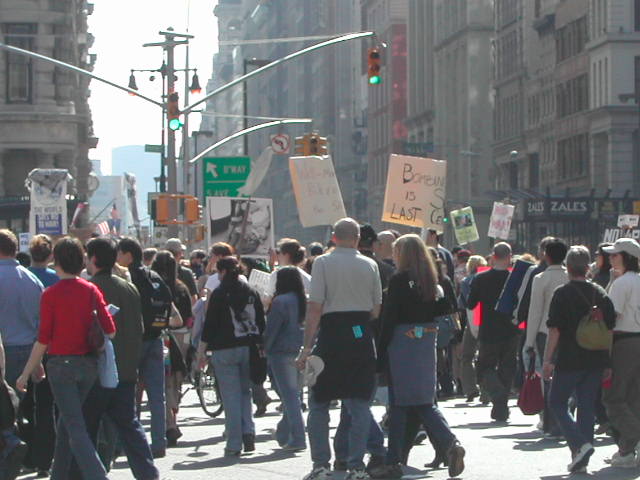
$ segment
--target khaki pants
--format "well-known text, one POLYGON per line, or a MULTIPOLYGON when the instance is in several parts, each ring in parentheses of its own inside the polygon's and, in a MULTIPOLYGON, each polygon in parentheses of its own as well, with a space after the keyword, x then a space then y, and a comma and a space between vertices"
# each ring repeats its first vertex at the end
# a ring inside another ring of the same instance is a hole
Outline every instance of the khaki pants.
POLYGON ((603 398, 611 424, 620 434, 618 445, 621 451, 625 454, 633 450, 640 440, 640 354, 640 337, 633 337, 615 341, 612 350, 612 366, 613 374, 611 388, 603 390, 603 398))

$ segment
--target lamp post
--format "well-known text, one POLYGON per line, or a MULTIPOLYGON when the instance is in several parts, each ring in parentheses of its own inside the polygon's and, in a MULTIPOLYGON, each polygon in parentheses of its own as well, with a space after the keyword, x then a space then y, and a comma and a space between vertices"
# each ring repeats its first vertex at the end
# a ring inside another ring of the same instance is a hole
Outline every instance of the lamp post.
MULTIPOLYGON (((246 81, 243 84, 243 128, 245 131, 248 127, 248 85, 246 81)), ((243 61, 243 76, 246 76, 248 72, 248 66, 252 66, 263 67, 271 62, 271 60, 262 60, 254 58, 248 59, 245 58, 243 61)), ((244 155, 249 156, 249 136, 244 136, 243 144, 244 146, 244 155)))

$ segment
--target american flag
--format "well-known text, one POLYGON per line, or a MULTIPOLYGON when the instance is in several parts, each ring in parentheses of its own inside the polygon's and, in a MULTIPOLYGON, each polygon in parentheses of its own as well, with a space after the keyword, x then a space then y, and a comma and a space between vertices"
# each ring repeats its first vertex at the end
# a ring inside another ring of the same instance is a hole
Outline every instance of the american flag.
POLYGON ((104 221, 99 224, 98 224, 96 228, 97 232, 101 235, 106 235, 110 233, 110 230, 109 225, 107 221, 104 221))

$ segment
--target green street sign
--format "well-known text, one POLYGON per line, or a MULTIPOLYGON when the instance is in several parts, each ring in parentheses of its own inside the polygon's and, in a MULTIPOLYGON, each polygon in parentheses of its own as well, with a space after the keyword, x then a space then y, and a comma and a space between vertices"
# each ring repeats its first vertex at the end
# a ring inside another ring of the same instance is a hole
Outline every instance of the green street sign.
POLYGON ((146 144, 145 147, 145 152, 150 153, 162 153, 163 149, 162 145, 146 144))
POLYGON ((250 157, 209 157, 204 159, 203 167, 204 183, 204 192, 205 196, 225 196, 234 197, 239 196, 238 189, 245 185, 251 169, 251 162, 250 157))

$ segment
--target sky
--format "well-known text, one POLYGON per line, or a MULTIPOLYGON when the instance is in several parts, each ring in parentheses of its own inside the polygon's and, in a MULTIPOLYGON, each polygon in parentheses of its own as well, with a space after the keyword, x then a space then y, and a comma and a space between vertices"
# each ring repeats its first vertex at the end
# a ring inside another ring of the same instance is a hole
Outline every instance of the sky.
MULTIPOLYGON (((94 13, 89 18, 89 30, 96 38, 90 52, 98 55, 93 73, 123 86, 127 86, 131 69, 156 69, 162 65, 163 52, 161 47, 141 47, 145 43, 158 42, 164 39, 157 33, 172 26, 176 32, 186 32, 188 26, 188 32, 196 37, 190 41, 190 67, 197 67, 203 93, 190 98, 190 103, 204 96, 204 89, 211 74, 212 56, 217 50, 217 20, 212 12, 218 0, 92 0, 95 6, 94 13)), ((98 147, 90 152, 90 158, 100 160, 103 173, 110 173, 112 149, 119 146, 130 145, 159 144, 161 140, 161 111, 159 107, 102 83, 94 80, 90 84, 91 95, 90 102, 95 134, 99 139, 98 147)), ((162 84, 158 74, 154 82, 149 81, 149 73, 136 73, 136 80, 140 92, 160 101, 162 84)), ((177 46, 176 51, 176 68, 185 68, 185 46, 177 46)), ((183 107, 184 74, 180 73, 177 85, 183 107)), ((190 115, 190 130, 197 129, 200 122, 199 115, 190 115)))

